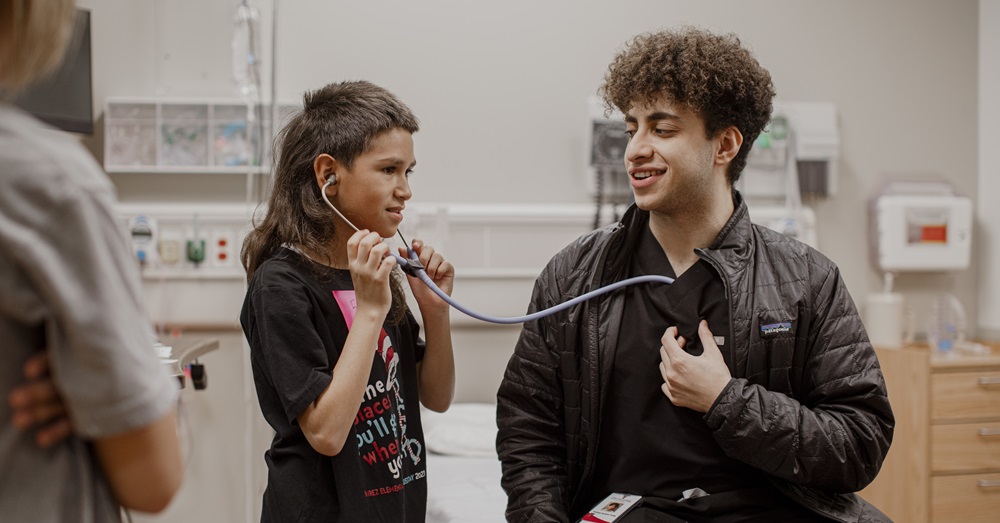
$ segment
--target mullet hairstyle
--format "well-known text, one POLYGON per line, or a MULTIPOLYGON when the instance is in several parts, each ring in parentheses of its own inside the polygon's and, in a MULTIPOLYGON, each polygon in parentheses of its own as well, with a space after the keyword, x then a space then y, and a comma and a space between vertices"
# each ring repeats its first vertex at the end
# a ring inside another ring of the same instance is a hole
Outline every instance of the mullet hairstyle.
POLYGON ((637 104, 654 102, 665 96, 673 102, 685 105, 701 116, 705 124, 706 135, 710 138, 729 126, 735 126, 742 134, 744 139, 740 150, 728 166, 727 178, 731 187, 738 181, 753 143, 770 121, 775 93, 770 74, 742 44, 735 34, 718 35, 691 26, 679 29, 640 34, 627 43, 610 64, 599 92, 608 110, 615 108, 625 113, 637 104))
MULTIPOLYGON (((296 114, 275 138, 273 155, 276 159, 273 184, 265 216, 249 233, 243 243, 240 257, 249 282, 260 265, 287 244, 304 247, 315 253, 326 253, 338 227, 348 227, 334 219, 335 215, 323 200, 315 177, 313 165, 316 157, 326 152, 350 170, 355 160, 370 148, 374 139, 382 133, 398 128, 414 133, 419 129, 418 121, 407 106, 388 90, 366 81, 349 81, 330 85, 304 94, 302 111, 296 114)), ((402 319, 406 310, 406 301, 401 282, 400 271, 396 270, 390 281, 393 305, 390 322, 395 324, 402 319)), ((317 274, 327 273, 327 267, 314 263, 317 274)))
POLYGON ((61 62, 74 29, 75 5, 74 0, 0 0, 0 91, 5 96, 12 96, 31 83, 56 69, 61 62))

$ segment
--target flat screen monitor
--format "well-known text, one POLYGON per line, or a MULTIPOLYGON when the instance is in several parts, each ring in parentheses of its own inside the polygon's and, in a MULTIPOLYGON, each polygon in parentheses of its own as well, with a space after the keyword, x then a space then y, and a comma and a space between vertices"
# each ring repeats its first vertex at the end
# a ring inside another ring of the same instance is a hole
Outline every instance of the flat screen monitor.
POLYGON ((34 115, 44 122, 66 131, 89 134, 93 133, 94 121, 93 114, 90 10, 77 9, 74 33, 61 64, 55 71, 33 84, 26 87, 13 99, 13 103, 34 115))

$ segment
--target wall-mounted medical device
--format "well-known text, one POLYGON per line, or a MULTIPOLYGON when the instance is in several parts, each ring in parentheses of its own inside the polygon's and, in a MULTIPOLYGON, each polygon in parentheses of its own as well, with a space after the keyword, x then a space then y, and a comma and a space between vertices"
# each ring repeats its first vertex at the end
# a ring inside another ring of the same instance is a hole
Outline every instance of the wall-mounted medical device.
POLYGON ((840 136, 836 107, 833 103, 811 102, 779 102, 775 101, 771 122, 762 134, 756 140, 749 156, 747 166, 738 184, 738 188, 747 198, 766 199, 786 199, 789 187, 795 188, 801 194, 820 196, 834 196, 837 191, 837 180, 840 146, 840 136))
POLYGON ((156 258, 157 250, 157 229, 156 220, 145 215, 137 215, 130 218, 127 226, 128 238, 130 244, 132 248, 133 254, 138 262, 144 265, 156 258))
POLYGON ((891 182, 870 203, 870 239, 874 265, 881 271, 891 273, 907 271, 949 271, 966 269, 970 263, 972 236, 972 204, 969 198, 958 195, 952 185, 944 182, 891 182))
POLYGON ((605 109, 600 97, 589 97, 586 142, 584 149, 586 172, 585 180, 588 193, 607 203, 623 203, 628 201, 632 195, 624 160, 625 149, 628 143, 623 115, 617 110, 605 115, 605 109))

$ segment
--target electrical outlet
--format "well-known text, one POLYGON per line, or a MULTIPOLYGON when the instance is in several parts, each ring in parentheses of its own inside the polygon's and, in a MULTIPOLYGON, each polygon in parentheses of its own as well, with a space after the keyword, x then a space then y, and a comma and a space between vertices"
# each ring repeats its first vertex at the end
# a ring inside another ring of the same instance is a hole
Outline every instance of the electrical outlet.
POLYGON ((235 265, 237 256, 236 253, 235 236, 231 230, 227 229, 218 228, 212 230, 209 236, 209 249, 210 253, 209 262, 212 267, 231 267, 235 265))

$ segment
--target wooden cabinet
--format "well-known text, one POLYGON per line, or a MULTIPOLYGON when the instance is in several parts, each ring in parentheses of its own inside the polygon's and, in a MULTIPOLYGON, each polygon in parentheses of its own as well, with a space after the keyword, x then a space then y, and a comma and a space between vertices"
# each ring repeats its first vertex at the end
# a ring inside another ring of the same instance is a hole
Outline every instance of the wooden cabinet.
POLYGON ((944 357, 932 353, 925 347, 907 347, 900 349, 876 349, 886 381, 890 400, 896 420, 893 443, 879 475, 860 495, 877 506, 895 521, 903 523, 951 522, 1000 522, 1000 345, 994 344, 992 355, 980 356, 957 354, 944 357))

